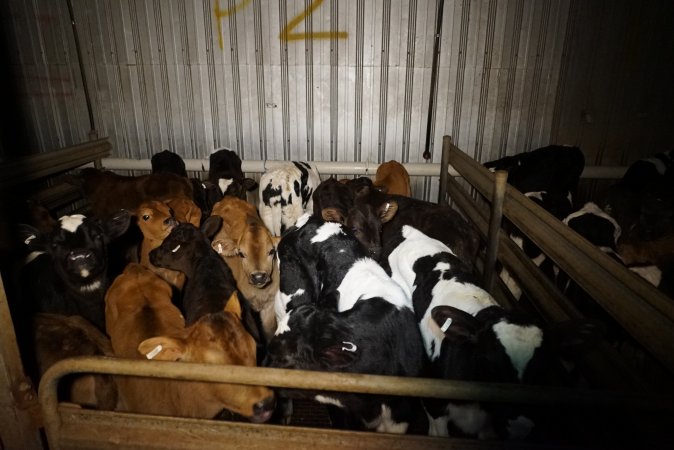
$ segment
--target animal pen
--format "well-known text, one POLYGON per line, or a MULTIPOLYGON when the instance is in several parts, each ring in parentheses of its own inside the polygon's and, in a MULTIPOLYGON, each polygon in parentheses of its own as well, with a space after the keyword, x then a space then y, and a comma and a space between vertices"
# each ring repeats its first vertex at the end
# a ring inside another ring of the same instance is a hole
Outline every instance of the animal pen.
MULTIPOLYGON (((43 425, 50 449, 80 448, 198 449, 219 448, 386 448, 390 449, 569 448, 671 445, 673 437, 674 399, 669 388, 674 370, 674 303, 658 290, 611 259, 506 183, 503 172, 491 173, 452 144, 450 137, 444 136, 441 166, 425 164, 407 167, 412 176, 440 176, 439 202, 449 201, 478 227, 487 246, 481 272, 494 297, 507 309, 513 302, 493 275, 496 261, 506 266, 533 300, 534 308, 545 322, 554 323, 583 317, 509 238, 500 227, 503 216, 517 226, 558 265, 597 300, 645 350, 639 366, 604 341, 578 360, 579 369, 590 387, 553 387, 495 384, 433 379, 416 379, 384 376, 170 362, 126 360, 106 357, 86 357, 63 360, 50 368, 39 383, 39 403, 29 382, 24 378, 4 289, 0 296, 0 343, 3 384, 11 388, 4 391, 1 405, 5 423, 12 428, 4 445, 8 448, 40 448, 38 429, 43 425), (106 373, 315 390, 398 395, 520 405, 566 412, 567 440, 532 442, 463 439, 348 431, 305 426, 260 424, 156 416, 87 409, 57 401, 58 381, 70 373, 106 373)), ((0 168, 4 186, 52 178, 83 164, 105 165, 111 145, 104 139, 70 148, 34 157, 0 168)), ((318 163, 323 173, 370 174, 369 169, 361 171, 318 163)), ((262 172, 268 163, 244 161, 244 172, 262 172)), ((53 205, 59 204, 54 193, 60 189, 58 182, 45 191, 53 193, 53 205)))

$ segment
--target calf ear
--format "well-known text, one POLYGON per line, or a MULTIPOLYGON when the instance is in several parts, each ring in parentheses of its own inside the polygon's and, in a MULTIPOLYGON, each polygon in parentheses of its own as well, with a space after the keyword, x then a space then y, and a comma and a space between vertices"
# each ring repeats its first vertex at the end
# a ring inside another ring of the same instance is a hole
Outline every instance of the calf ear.
POLYGON ((341 224, 345 224, 345 217, 338 209, 333 207, 331 207, 322 209, 321 214, 324 221, 331 222, 336 222, 341 224))
POLYGON ((221 238, 213 241, 211 245, 214 250, 220 255, 229 257, 231 256, 235 256, 238 254, 239 250, 236 244, 232 239, 226 238, 221 238))
POLYGON ((33 226, 25 224, 18 224, 17 227, 17 233, 20 240, 27 246, 30 251, 36 251, 45 250, 47 244, 45 235, 43 234, 33 226))
POLYGON ((231 294, 225 305, 224 312, 228 312, 233 314, 240 320, 242 316, 242 311, 240 302, 236 291, 231 294))
POLYGON ((327 365, 327 367, 334 368, 343 368, 352 364, 359 356, 359 351, 356 343, 345 341, 325 347, 318 352, 318 359, 327 365))
POLYGON ((201 230, 210 240, 219 231, 222 225, 222 217, 215 215, 210 215, 204 222, 201 226, 201 230))
POLYGON ((445 335, 448 339, 461 339, 472 338, 476 333, 479 325, 477 320, 472 315, 461 310, 450 306, 442 305, 433 308, 431 312, 432 319, 435 323, 445 335))
POLYGON ((126 210, 119 210, 113 217, 106 221, 104 223, 105 234, 108 240, 112 240, 120 236, 126 232, 131 222, 131 214, 126 210))
POLYGON ((242 182, 242 184, 243 188, 247 191, 251 191, 257 188, 258 187, 258 183, 254 180, 250 178, 244 178, 242 182))
POLYGON ((384 223, 388 222, 394 217, 397 212, 398 208, 397 202, 393 201, 389 201, 381 205, 378 209, 378 213, 381 219, 381 222, 384 223))
POLYGON ((146 339, 138 345, 138 351, 148 359, 167 361, 177 361, 183 358, 185 354, 185 342, 180 339, 163 336, 146 339))

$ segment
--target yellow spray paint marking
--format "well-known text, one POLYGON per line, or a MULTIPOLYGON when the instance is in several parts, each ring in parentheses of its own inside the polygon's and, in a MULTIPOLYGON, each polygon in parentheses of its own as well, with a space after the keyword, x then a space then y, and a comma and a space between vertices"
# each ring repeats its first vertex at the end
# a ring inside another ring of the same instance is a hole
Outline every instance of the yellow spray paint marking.
POLYGON ((220 9, 219 0, 215 2, 214 13, 217 20, 217 24, 219 43, 220 49, 223 49, 224 45, 222 35, 222 30, 221 19, 235 13, 239 11, 245 7, 249 4, 251 0, 244 0, 234 6, 235 7, 224 9, 220 9))
POLYGON ((301 40, 308 37, 311 39, 346 39, 348 36, 348 32, 338 31, 314 32, 308 33, 290 33, 294 29, 320 6, 323 2, 323 0, 315 0, 310 6, 292 19, 281 32, 279 38, 283 41, 301 40))

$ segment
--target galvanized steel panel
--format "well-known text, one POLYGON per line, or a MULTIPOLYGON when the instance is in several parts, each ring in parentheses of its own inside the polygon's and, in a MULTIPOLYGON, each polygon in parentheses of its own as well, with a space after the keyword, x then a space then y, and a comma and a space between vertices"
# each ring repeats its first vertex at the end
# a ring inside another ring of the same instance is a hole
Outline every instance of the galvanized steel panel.
MULTIPOLYGON (((206 158, 213 149, 225 147, 237 150, 243 159, 282 159, 379 162, 394 159, 405 162, 423 162, 429 106, 437 0, 303 0, 281 1, 247 0, 126 0, 72 0, 98 136, 110 136, 116 157, 146 158, 165 148, 189 158, 206 158)), ((634 7, 597 2, 590 5, 572 0, 445 0, 436 95, 431 127, 432 162, 439 162, 442 135, 450 134, 458 146, 482 162, 558 141, 582 145, 587 124, 574 119, 592 91, 594 102, 614 116, 621 103, 610 95, 619 80, 649 85, 647 79, 626 75, 597 92, 582 72, 594 57, 602 64, 615 64, 621 53, 611 47, 586 45, 610 27, 620 27, 634 7), (597 31, 588 32, 598 14, 610 12, 597 31)), ((37 0, 30 2, 11 0, 9 20, 18 46, 13 63, 20 72, 25 112, 33 131, 32 145, 43 151, 87 140, 89 126, 83 88, 66 1, 37 0)), ((624 144, 613 154, 604 136, 601 150, 590 150, 592 164, 627 162, 624 144)), ((601 127, 593 130, 594 139, 603 137, 614 120, 602 117, 601 127)), ((641 14, 649 20, 658 20, 652 9, 641 14)), ((428 183, 415 187, 427 193, 428 183)))

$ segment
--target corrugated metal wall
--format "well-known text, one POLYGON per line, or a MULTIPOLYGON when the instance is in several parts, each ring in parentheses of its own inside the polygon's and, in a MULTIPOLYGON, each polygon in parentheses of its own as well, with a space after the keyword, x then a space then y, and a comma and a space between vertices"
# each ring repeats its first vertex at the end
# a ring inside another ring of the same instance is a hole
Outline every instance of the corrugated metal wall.
MULTIPOLYGON (((424 148, 428 115, 437 0, 209 0, 72 0, 97 132, 112 139, 116 157, 146 158, 165 148, 189 158, 204 158, 217 147, 236 149, 243 159, 277 159, 421 162, 424 148)), ((671 8, 667 3, 596 0, 446 0, 444 4, 436 102, 432 117, 432 162, 438 162, 442 135, 451 134, 460 147, 482 162, 555 142, 581 145, 590 164, 622 164, 663 149, 656 146, 671 140, 673 127, 666 125, 671 108, 663 98, 672 94, 671 72, 672 44, 667 22, 671 8), (648 146, 633 147, 649 131, 648 146)), ((21 81, 23 112, 32 128, 30 145, 42 151, 87 140, 90 127, 66 0, 9 0, 6 29, 16 50, 13 63, 21 81)))

